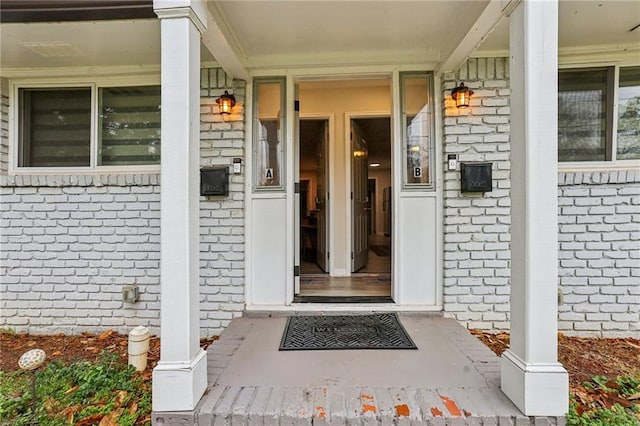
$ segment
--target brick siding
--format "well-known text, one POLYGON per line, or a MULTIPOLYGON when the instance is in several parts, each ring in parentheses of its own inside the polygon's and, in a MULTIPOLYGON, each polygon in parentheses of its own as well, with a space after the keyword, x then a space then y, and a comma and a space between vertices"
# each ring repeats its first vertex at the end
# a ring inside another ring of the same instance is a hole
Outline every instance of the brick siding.
MULTIPOLYGON (((454 153, 459 155, 459 161, 493 161, 494 190, 483 195, 464 195, 460 193, 459 171, 444 171, 444 308, 446 315, 457 319, 470 327, 494 330, 508 330, 510 265, 509 130, 509 66, 507 58, 471 58, 457 72, 444 75, 442 84, 444 104, 443 119, 444 155, 454 153), (461 81, 475 91, 470 109, 457 110, 450 98, 450 90, 461 81)), ((564 295, 563 302, 559 307, 559 330, 567 334, 610 336, 638 334, 640 330, 640 171, 624 170, 608 172, 559 173, 559 286, 564 295)))
POLYGON ((559 180, 559 280, 564 302, 559 308, 559 330, 567 334, 617 336, 640 335, 640 171, 614 171, 610 172, 576 173, 561 173, 559 180))
MULTIPOLYGON (((46 175, 0 176, 0 245, 0 295, 0 326, 37 333, 96 331, 110 328, 125 332, 137 325, 150 326, 155 333, 159 331, 160 180, 158 174, 120 174, 116 175, 46 175), (122 286, 136 283, 141 290, 140 301, 135 304, 122 303, 122 286)), ((201 265, 201 335, 218 334, 244 308, 244 169, 242 175, 231 175, 229 197, 201 197, 200 207, 201 265)), ((201 83, 201 165, 229 165, 234 157, 244 158, 244 83, 232 82, 219 69, 203 69, 201 83), (221 122, 215 101, 225 88, 232 88, 238 101, 234 114, 221 122)), ((2 106, 2 146, 7 146, 6 106, 2 106)))
POLYGON ((443 76, 444 121, 443 132, 444 143, 443 159, 449 154, 457 154, 459 162, 492 161, 493 190, 484 194, 464 195, 460 192, 460 172, 444 169, 444 308, 446 313, 470 327, 499 330, 508 329, 510 260, 510 191, 509 99, 510 91, 508 87, 509 71, 508 60, 501 58, 489 59, 470 59, 457 74, 447 74, 443 76), (457 109, 450 97, 450 91, 461 80, 475 92, 471 100, 471 109, 457 109))
POLYGON ((9 111, 9 91, 8 80, 5 78, 0 78, 0 175, 6 174, 8 170, 8 137, 9 117, 8 119, 9 111))

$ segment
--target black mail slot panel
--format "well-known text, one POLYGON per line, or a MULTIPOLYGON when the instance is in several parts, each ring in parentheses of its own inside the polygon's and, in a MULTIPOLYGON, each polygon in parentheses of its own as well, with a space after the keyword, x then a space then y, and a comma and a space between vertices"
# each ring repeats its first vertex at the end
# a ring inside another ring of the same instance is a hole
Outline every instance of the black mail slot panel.
POLYGON ((470 163, 460 162, 461 184, 461 192, 492 192, 492 163, 482 163, 478 162, 470 163))
POLYGON ((200 195, 204 196, 219 195, 228 195, 228 181, 229 169, 226 165, 222 167, 205 167, 200 169, 200 195))

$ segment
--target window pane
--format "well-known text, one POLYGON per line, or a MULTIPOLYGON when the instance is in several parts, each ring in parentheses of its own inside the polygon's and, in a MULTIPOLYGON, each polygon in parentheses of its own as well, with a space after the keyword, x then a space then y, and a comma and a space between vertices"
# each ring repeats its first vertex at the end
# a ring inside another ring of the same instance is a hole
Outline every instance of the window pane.
POLYGON ((90 166, 91 112, 91 90, 87 88, 66 88, 62 89, 19 89, 19 109, 20 113, 19 128, 19 153, 18 166, 23 167, 57 167, 90 166))
POLYGON ((430 181, 430 158, 432 123, 432 117, 429 100, 430 79, 427 75, 404 75, 402 79, 402 90, 403 106, 402 113, 404 126, 405 176, 405 184, 410 185, 428 185, 430 181))
POLYGON ((617 159, 640 159, 640 67, 635 67, 631 68, 621 68, 619 78, 618 107, 617 153, 617 159))
POLYGON ((98 165, 129 165, 158 164, 160 160, 160 86, 144 86, 142 87, 115 87, 99 89, 99 119, 100 137, 98 143, 98 165))
POLYGON ((607 88, 607 69, 601 70, 589 70, 561 71, 559 75, 558 114, 558 161, 604 161, 606 157, 606 110, 607 88))
POLYGON ((254 124, 255 128, 254 133, 255 146, 254 144, 256 187, 280 187, 282 184, 281 167, 283 163, 283 120, 282 116, 283 104, 283 80, 256 81, 255 88, 255 95, 256 99, 254 115, 255 119, 254 124))

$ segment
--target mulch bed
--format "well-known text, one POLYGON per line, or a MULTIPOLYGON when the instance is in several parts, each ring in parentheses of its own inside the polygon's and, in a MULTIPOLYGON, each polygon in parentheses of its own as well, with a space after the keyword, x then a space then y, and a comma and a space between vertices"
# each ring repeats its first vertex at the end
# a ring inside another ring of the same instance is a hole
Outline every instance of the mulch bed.
MULTIPOLYGON (((81 335, 66 335, 62 334, 50 335, 35 335, 0 332, 0 371, 7 371, 18 370, 18 359, 25 352, 31 349, 38 348, 45 350, 47 357, 45 364, 55 360, 67 363, 77 360, 87 360, 91 361, 98 357, 101 351, 106 349, 118 352, 124 361, 127 362, 128 336, 110 330, 98 335, 83 332, 81 335)), ((148 364, 144 374, 150 376, 152 370, 158 362, 160 354, 160 339, 156 336, 151 336, 150 347, 147 358, 148 364)), ((213 336, 209 338, 201 339, 200 343, 201 347, 206 348, 219 337, 213 336)))
MULTIPOLYGON (((595 376, 606 376, 612 378, 625 375, 640 375, 640 339, 630 338, 592 338, 572 337, 558 334, 558 358, 569 373, 570 387, 574 390, 584 382, 589 380, 595 376)), ((509 347, 509 333, 494 334, 476 330, 470 330, 472 334, 478 338, 498 356, 509 347)))

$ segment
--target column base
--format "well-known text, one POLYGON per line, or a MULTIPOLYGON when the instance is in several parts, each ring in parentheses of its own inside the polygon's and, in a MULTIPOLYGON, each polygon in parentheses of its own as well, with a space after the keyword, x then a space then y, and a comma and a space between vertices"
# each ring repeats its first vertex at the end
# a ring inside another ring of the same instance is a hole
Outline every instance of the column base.
POLYGON ((152 394, 152 410, 156 412, 179 411, 189 411, 194 409, 207 388, 207 360, 206 351, 200 349, 196 354, 193 359, 187 362, 159 362, 153 371, 152 394))
POLYGON ((501 388, 503 392, 526 416, 563 416, 567 414, 569 403, 569 394, 568 373, 560 363, 526 363, 508 349, 501 356, 501 388))

